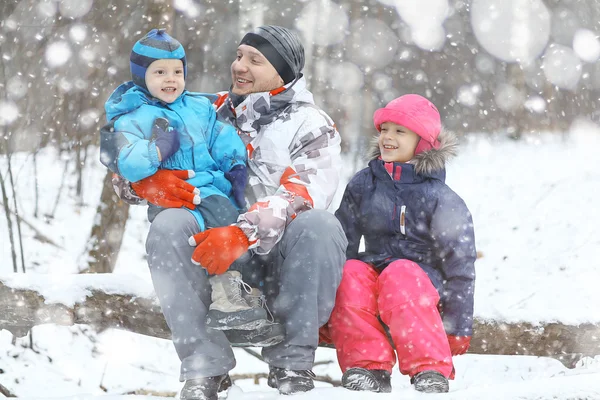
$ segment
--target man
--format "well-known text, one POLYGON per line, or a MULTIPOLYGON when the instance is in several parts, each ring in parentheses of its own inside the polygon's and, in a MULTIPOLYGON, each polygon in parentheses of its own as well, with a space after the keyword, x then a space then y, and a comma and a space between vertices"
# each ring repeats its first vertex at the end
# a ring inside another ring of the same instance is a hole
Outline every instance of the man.
MULTIPOLYGON (((181 394, 182 399, 217 399, 217 392, 229 384, 228 373, 236 364, 230 343, 248 343, 248 337, 236 337, 242 331, 206 329, 205 319, 211 300, 207 273, 223 273, 236 261, 246 282, 262 288, 273 316, 285 329, 284 340, 278 344, 263 348, 262 354, 270 369, 268 383, 283 395, 310 390, 314 387, 312 368, 318 341, 318 329, 328 321, 340 280, 347 242, 338 220, 326 210, 336 190, 339 178, 337 168, 340 163, 340 136, 328 115, 315 105, 302 73, 304 65, 304 50, 297 35, 284 27, 262 26, 244 36, 231 66, 232 84, 229 93, 220 95, 217 101, 218 114, 236 127, 247 148, 249 179, 245 194, 250 206, 234 225, 199 232, 200 228, 189 212, 182 208, 170 208, 159 213, 152 223, 146 246, 153 282, 182 364, 181 380, 186 382, 181 394)), ((173 175, 155 181, 150 177, 136 183, 137 192, 154 193, 146 198, 152 203, 164 206, 181 197, 181 179, 173 175)), ((250 336, 261 332, 250 331, 250 336)))

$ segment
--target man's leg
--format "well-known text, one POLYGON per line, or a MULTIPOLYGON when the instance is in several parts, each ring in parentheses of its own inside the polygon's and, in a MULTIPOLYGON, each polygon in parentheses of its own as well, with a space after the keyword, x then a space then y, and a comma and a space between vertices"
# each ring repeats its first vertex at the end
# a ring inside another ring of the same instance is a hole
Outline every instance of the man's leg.
POLYGON ((149 266, 155 290, 167 323, 171 330, 173 342, 179 357, 182 361, 180 381, 225 374, 236 365, 232 349, 223 332, 215 330, 207 330, 205 324, 206 314, 211 301, 208 277, 204 269, 191 263, 191 256, 194 248, 188 244, 188 238, 199 231, 199 227, 193 215, 185 209, 165 209, 157 215, 151 225, 146 244, 149 266))
POLYGON ((319 327, 325 324, 328 320, 334 305, 336 291, 341 279, 347 244, 347 240, 340 224, 333 214, 323 210, 310 210, 299 215, 287 228, 280 242, 272 251, 279 260, 267 266, 268 270, 265 280, 265 293, 268 300, 268 304, 276 319, 284 325, 286 333, 285 339, 280 344, 263 349, 262 353, 265 360, 270 366, 292 370, 311 370, 319 338, 319 327))

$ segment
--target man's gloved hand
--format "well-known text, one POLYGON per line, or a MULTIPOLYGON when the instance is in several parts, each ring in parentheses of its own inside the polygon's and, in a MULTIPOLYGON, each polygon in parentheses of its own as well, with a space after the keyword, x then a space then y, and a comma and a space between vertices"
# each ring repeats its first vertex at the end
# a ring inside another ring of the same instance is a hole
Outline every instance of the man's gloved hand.
POLYGON ((245 207, 245 198, 244 194, 246 185, 248 180, 248 176, 247 167, 242 165, 235 165, 230 171, 225 173, 225 177, 231 182, 232 186, 233 197, 240 208, 245 207))
POLYGON ((459 336, 449 335, 447 336, 451 351, 451 353, 453 356, 465 354, 470 346, 471 336, 459 336))
POLYGON ((168 121, 164 118, 156 118, 154 121, 152 130, 153 134, 156 138, 154 142, 159 151, 159 160, 164 161, 176 152, 180 146, 179 132, 174 129, 169 130, 168 121))
POLYGON ((131 185, 137 195, 147 200, 151 203, 164 208, 175 208, 186 207, 193 210, 200 201, 199 189, 184 181, 195 176, 194 170, 158 170, 155 174, 132 184, 131 185))
POLYGON ((192 262, 205 268, 210 275, 221 274, 227 271, 231 264, 248 250, 249 244, 248 238, 238 226, 228 226, 208 229, 189 238, 189 244, 196 247, 192 255, 192 262))

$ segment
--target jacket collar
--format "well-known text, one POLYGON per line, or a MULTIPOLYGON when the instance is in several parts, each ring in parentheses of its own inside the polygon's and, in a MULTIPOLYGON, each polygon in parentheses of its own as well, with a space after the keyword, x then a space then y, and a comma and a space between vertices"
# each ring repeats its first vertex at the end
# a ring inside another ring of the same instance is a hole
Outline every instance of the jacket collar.
POLYGON ((307 90, 305 78, 303 77, 284 86, 283 90, 277 89, 270 92, 264 92, 254 93, 244 96, 235 95, 230 91, 228 96, 227 103, 228 112, 235 120, 237 127, 244 132, 249 133, 258 131, 260 127, 269 124, 286 112, 286 110, 292 103, 302 102, 314 104, 313 95, 307 90))
MULTIPOLYGON (((434 148, 423 152, 415 156, 409 163, 414 166, 414 171, 418 174, 432 177, 439 171, 444 170, 447 161, 456 155, 458 148, 458 140, 456 134, 443 128, 438 138, 441 146, 437 149, 434 148)), ((380 157, 380 152, 377 140, 377 136, 375 136, 371 143, 369 154, 369 159, 376 159, 380 157)))
POLYGON ((188 93, 186 90, 172 103, 169 104, 165 103, 158 99, 151 96, 147 91, 133 83, 133 81, 129 81, 120 85, 111 95, 105 104, 107 119, 109 121, 116 117, 130 112, 140 107, 145 104, 167 107, 173 106, 182 101, 184 95, 188 93))
POLYGON ((415 165, 410 163, 390 162, 386 162, 379 158, 369 161, 369 167, 374 175, 381 180, 388 181, 392 181, 403 184, 414 184, 423 182, 429 179, 437 179, 443 182, 445 181, 445 169, 443 168, 428 174, 419 174, 415 165))

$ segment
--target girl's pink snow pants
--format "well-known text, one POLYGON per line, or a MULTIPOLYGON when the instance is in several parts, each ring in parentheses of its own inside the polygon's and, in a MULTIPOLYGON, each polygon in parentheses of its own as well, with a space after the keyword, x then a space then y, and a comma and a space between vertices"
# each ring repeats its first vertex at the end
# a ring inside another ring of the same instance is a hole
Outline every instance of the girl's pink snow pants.
POLYGON ((357 260, 349 260, 345 263, 341 283, 337 291, 336 301, 329 323, 331 338, 337 350, 338 361, 343 372, 353 367, 391 371, 396 359, 393 347, 389 342, 378 316, 389 329, 398 357, 401 374, 413 376, 424 370, 435 370, 449 378, 453 369, 451 353, 447 338, 437 306, 439 301, 439 294, 424 271, 414 262, 407 260, 397 260, 388 265, 381 274, 368 264, 357 260))

